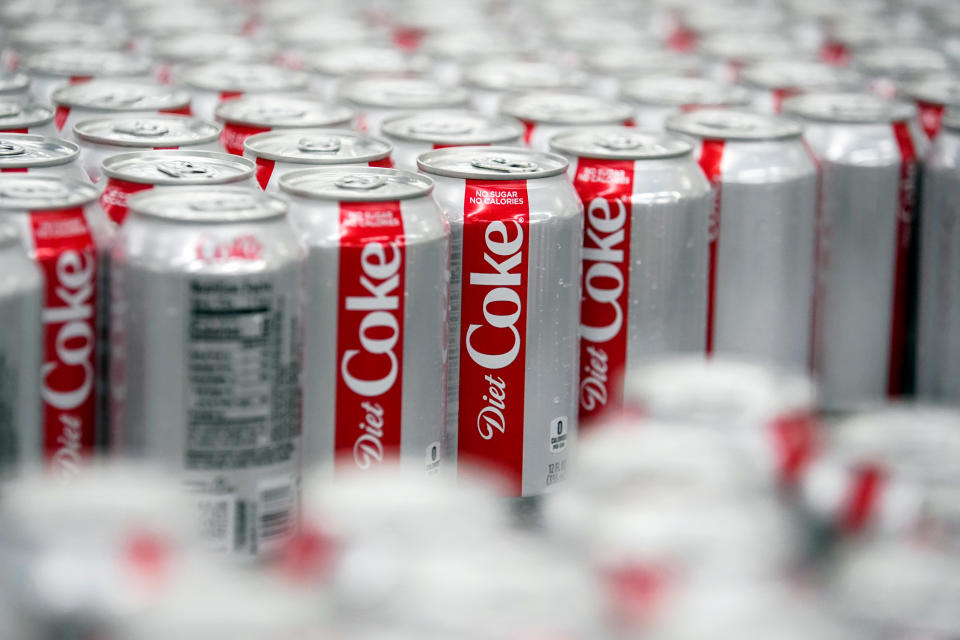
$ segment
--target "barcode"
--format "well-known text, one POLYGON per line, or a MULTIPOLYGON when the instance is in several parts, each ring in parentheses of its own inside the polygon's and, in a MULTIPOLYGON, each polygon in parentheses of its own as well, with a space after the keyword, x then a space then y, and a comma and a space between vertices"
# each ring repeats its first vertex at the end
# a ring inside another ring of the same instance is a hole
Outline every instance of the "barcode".
POLYGON ((296 516, 296 494, 292 478, 285 478, 261 484, 259 495, 259 509, 258 526, 260 551, 269 551, 271 547, 286 540, 293 532, 296 516))

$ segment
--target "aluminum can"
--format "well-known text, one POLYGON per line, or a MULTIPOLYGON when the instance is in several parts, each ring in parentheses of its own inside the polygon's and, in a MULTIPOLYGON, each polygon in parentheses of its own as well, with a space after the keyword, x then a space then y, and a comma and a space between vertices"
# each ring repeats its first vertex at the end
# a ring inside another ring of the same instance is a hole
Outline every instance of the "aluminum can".
POLYGON ((703 65, 702 61, 695 56, 668 51, 657 48, 645 48, 641 46, 624 44, 614 45, 607 44, 600 48, 585 54, 583 66, 589 75, 589 88, 593 94, 612 99, 619 97, 623 82, 632 78, 660 74, 686 76, 699 76, 703 65))
POLYGON ((932 76, 942 75, 950 71, 946 56, 936 49, 902 45, 872 48, 854 56, 854 65, 869 79, 868 88, 871 92, 883 98, 892 99, 897 97, 898 87, 903 83, 919 81, 932 76))
POLYGON ((223 153, 187 149, 176 150, 138 151, 111 155, 102 162, 101 171, 106 180, 99 198, 101 208, 108 219, 118 226, 123 224, 129 212, 128 199, 135 193, 153 189, 166 189, 171 187, 221 185, 247 186, 253 189, 257 189, 254 177, 255 167, 252 161, 223 153))
POLYGON ((183 75, 183 82, 193 95, 192 107, 194 114, 203 119, 213 120, 215 116, 215 109, 221 102, 250 94, 294 93, 304 92, 308 86, 308 76, 303 73, 268 64, 229 62, 222 61, 187 69, 183 75))
POLYGON ((568 173, 586 210, 581 289, 579 423, 584 429, 605 412, 622 407, 624 376, 644 363, 671 353, 705 351, 706 287, 710 186, 692 155, 693 145, 677 137, 612 127, 575 129, 555 135, 550 142, 552 150, 570 159, 568 173))
POLYGON ((911 291, 911 252, 914 245, 915 191, 918 158, 923 155, 927 143, 916 122, 916 109, 907 103, 890 102, 868 94, 813 94, 784 101, 784 112, 805 125, 805 139, 818 163, 820 175, 817 232, 817 268, 814 316, 813 363, 825 408, 840 409, 889 396, 899 396, 905 391, 908 359, 908 320, 911 291))
POLYGON ((31 83, 30 78, 24 73, 0 70, 0 103, 27 104, 31 101, 30 85, 31 83))
POLYGON ((450 327, 448 349, 447 450, 459 475, 478 467, 498 475, 504 492, 511 496, 537 496, 554 488, 565 478, 568 455, 576 436, 577 412, 580 252, 582 244, 582 204, 564 172, 568 164, 562 156, 509 147, 460 147, 433 151, 420 155, 417 166, 435 180, 437 199, 451 226, 450 327))
POLYGON ((759 112, 777 114, 782 113, 782 104, 785 99, 798 95, 815 92, 857 90, 862 82, 861 77, 852 70, 814 61, 798 60, 781 60, 777 61, 762 61, 745 67, 739 74, 739 81, 751 94, 751 107, 759 112))
POLYGON ((299 502, 300 458, 300 288, 303 254, 281 201, 246 188, 221 186, 149 191, 129 198, 130 210, 111 255, 111 430, 115 449, 166 467, 195 495, 208 545, 213 549, 242 556, 274 553, 294 532, 299 502))
POLYGON ((668 117, 678 111, 687 112, 706 107, 717 108, 729 108, 744 107, 749 104, 749 94, 742 87, 732 86, 709 79, 679 76, 653 75, 623 82, 621 92, 621 98, 635 107, 635 123, 638 128, 653 131, 663 131, 668 117))
POLYGON ((369 45, 328 49, 305 55, 304 67, 311 75, 311 88, 319 93, 327 100, 334 100, 337 96, 340 83, 346 78, 365 76, 394 77, 418 77, 424 75, 429 67, 428 60, 423 56, 411 55, 393 47, 369 45))
POLYGON ((455 87, 447 87, 429 80, 414 78, 386 78, 373 77, 354 79, 341 83, 337 99, 358 111, 358 129, 379 135, 381 123, 388 117, 402 112, 432 109, 453 109, 466 107, 468 96, 465 90, 455 87))
MULTIPOLYGON (((91 184, 54 176, 7 174, 0 176, 0 218, 15 225, 28 254, 43 276, 41 323, 32 330, 39 332, 42 341, 41 372, 42 421, 37 432, 30 435, 21 454, 23 460, 44 460, 57 472, 74 473, 80 461, 93 453, 100 419, 98 403, 105 374, 101 366, 104 284, 101 253, 110 243, 110 230, 94 204, 97 193, 91 184)), ((22 334, 25 342, 31 341, 31 329, 22 334)))
POLYGON ((891 22, 873 18, 863 19, 855 16, 851 19, 832 19, 827 25, 826 36, 819 53, 821 59, 828 63, 841 66, 850 65, 857 54, 875 48, 896 45, 908 45, 916 44, 918 39, 914 34, 906 34, 899 32, 891 22))
POLYGON ((30 91, 34 99, 41 103, 50 103, 54 90, 65 85, 87 82, 95 78, 102 79, 135 80, 150 81, 152 65, 149 59, 122 52, 69 48, 42 52, 30 55, 23 62, 20 69, 31 78, 30 91))
POLYGON ((727 31, 713 34, 703 39, 699 44, 698 52, 707 62, 707 76, 721 82, 734 83, 739 82, 741 70, 746 66, 754 63, 767 61, 814 60, 817 52, 804 49, 781 33, 773 32, 757 32, 727 31))
POLYGON ((35 103, 0 102, 0 133, 13 133, 43 135, 48 136, 58 135, 59 132, 54 125, 54 110, 47 106, 35 103))
POLYGON ((244 155, 243 143, 249 136, 278 129, 305 128, 349 128, 356 116, 352 110, 342 105, 326 104, 310 97, 290 97, 266 95, 250 95, 221 103, 216 110, 216 119, 224 125, 221 141, 224 150, 235 155, 244 155))
POLYGON ((549 138, 563 131, 586 126, 619 125, 632 126, 634 110, 631 106, 618 101, 577 94, 550 92, 533 92, 504 98, 501 102, 500 113, 519 120, 524 125, 524 142, 532 148, 543 151, 549 150, 549 138))
POLYGON ((305 54, 310 51, 326 50, 386 42, 386 35, 371 28, 362 21, 351 17, 321 15, 309 17, 300 16, 296 19, 286 21, 275 29, 274 37, 280 49, 282 64, 293 69, 303 68, 305 54))
POLYGON ((500 29, 489 29, 474 25, 467 25, 460 28, 426 35, 422 43, 419 51, 431 60, 431 74, 434 79, 447 86, 455 86, 461 84, 464 67, 489 56, 491 51, 496 51, 498 55, 521 59, 534 57, 533 45, 511 37, 500 29))
POLYGON ((116 114, 82 120, 73 127, 73 135, 80 147, 80 164, 95 184, 102 178, 101 165, 108 156, 133 150, 182 149, 216 151, 220 149, 219 139, 222 128, 215 123, 179 115, 116 114))
POLYGON ((386 140, 362 133, 345 129, 289 129, 254 135, 244 141, 244 156, 256 163, 256 181, 264 191, 277 192, 279 178, 291 171, 324 165, 354 165, 393 168, 391 157, 392 146, 386 140))
POLYGON ((899 88, 899 93, 902 99, 909 100, 913 102, 917 108, 920 125, 929 139, 934 140, 942 128, 942 121, 947 110, 960 109, 960 78, 953 76, 938 76, 916 82, 903 84, 899 88))
POLYGON ((920 246, 917 374, 917 394, 930 400, 954 404, 960 399, 960 286, 958 259, 960 255, 960 118, 956 112, 949 112, 943 120, 943 128, 924 159, 920 246))
POLYGON ((537 91, 576 91, 585 89, 589 78, 581 72, 550 63, 508 58, 482 61, 465 68, 462 75, 462 83, 470 92, 471 107, 491 117, 500 113, 500 104, 503 97, 510 94, 537 91))
POLYGON ((275 48, 268 43, 237 34, 204 31, 177 34, 157 40, 151 48, 152 57, 158 62, 155 72, 156 81, 164 84, 181 82, 185 70, 191 67, 223 61, 246 63, 268 63, 276 54, 275 48))
POLYGON ((6 274, 0 284, 0 315, 4 320, 5 331, 0 334, 0 481, 23 468, 39 462, 41 455, 41 371, 43 342, 41 338, 43 286, 41 272, 24 250, 19 228, 3 217, 0 221, 0 272, 6 274))
POLYGON ((666 130, 687 135, 697 140, 696 157, 713 188, 713 204, 709 225, 707 292, 706 353, 730 355, 756 360, 789 369, 805 368, 809 361, 814 277, 814 234, 817 188, 817 168, 801 141, 801 126, 783 118, 736 110, 706 109, 669 117, 666 130))
POLYGON ((23 26, 8 34, 1 54, 3 64, 7 69, 16 71, 23 60, 31 54, 43 51, 48 51, 65 48, 121 50, 129 41, 126 34, 119 30, 106 29, 103 25, 85 24, 77 21, 54 19, 43 19, 23 26))
POLYGON ((243 35, 244 24, 247 20, 245 12, 227 9, 223 5, 219 7, 199 5, 195 3, 175 2, 150 3, 139 10, 129 13, 127 21, 133 36, 130 48, 134 51, 143 55, 152 55, 154 44, 160 40, 180 35, 203 32, 225 33, 235 35, 243 35))
POLYGON ((413 171, 417 169, 417 158, 420 154, 433 149, 460 146, 484 146, 489 145, 512 146, 522 146, 524 129, 521 123, 511 118, 487 116, 473 111, 461 110, 457 111, 427 111, 396 115, 385 120, 381 126, 382 136, 393 145, 393 161, 398 168, 413 171))
POLYGON ((280 191, 290 200, 290 219, 308 252, 304 386, 304 450, 306 463, 342 471, 352 469, 364 471, 398 463, 413 470, 436 473, 440 465, 445 424, 446 344, 448 290, 449 226, 432 197, 433 182, 421 175, 390 169, 347 166, 306 169, 288 173, 280 179, 280 191))
POLYGON ((37 135, 9 133, 11 134, 0 134, 0 173, 26 173, 55 176, 89 183, 87 175, 82 169, 78 160, 80 151, 77 145, 57 138, 37 135))
POLYGON ((73 141, 73 128, 80 120, 112 114, 170 114, 191 115, 191 96, 186 91, 131 81, 123 82, 107 80, 95 80, 90 82, 61 88, 53 92, 52 103, 55 108, 54 124, 61 137, 73 141))

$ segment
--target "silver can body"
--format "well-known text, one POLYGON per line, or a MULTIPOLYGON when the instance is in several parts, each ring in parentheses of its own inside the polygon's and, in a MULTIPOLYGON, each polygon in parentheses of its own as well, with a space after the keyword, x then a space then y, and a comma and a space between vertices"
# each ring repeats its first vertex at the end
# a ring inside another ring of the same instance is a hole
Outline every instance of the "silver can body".
MULTIPOLYGON (((185 190, 147 193, 131 199, 132 212, 122 228, 111 258, 111 428, 114 449, 165 466, 195 492, 206 541, 216 550, 240 555, 269 554, 289 539, 297 517, 300 471, 300 289, 303 255, 295 234, 284 216, 256 220, 186 221, 138 213, 136 202, 185 190)), ((247 198, 248 190, 217 187, 218 198, 247 198)))
POLYGON ((960 130, 947 126, 941 130, 925 159, 923 170, 923 190, 921 219, 917 358, 917 393, 927 399, 955 404, 960 400, 960 155, 960 130))

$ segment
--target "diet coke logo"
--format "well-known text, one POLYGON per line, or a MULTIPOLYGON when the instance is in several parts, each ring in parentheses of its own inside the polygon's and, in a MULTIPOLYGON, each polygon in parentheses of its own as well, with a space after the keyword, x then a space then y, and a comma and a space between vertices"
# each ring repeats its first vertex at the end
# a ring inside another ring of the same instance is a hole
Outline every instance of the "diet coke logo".
POLYGON ((196 246, 196 258, 205 262, 220 262, 230 260, 242 260, 249 261, 260 260, 263 256, 264 246, 255 235, 249 234, 227 239, 202 238, 196 246))

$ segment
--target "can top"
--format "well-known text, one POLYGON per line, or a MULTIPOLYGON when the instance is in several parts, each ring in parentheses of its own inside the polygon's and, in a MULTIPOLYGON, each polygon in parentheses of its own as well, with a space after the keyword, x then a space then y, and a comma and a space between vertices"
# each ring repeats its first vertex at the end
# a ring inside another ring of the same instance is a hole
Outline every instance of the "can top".
POLYGON ((333 165, 348 163, 364 163, 389 157, 393 146, 386 140, 355 131, 344 129, 288 129, 257 134, 244 139, 244 151, 256 157, 277 161, 305 164, 333 165))
POLYGON ((249 159, 230 154, 207 151, 177 150, 153 150, 123 153, 110 156, 102 162, 103 173, 109 177, 133 183, 156 185, 189 185, 224 184, 243 181, 252 177, 255 172, 255 164, 249 159))
POLYGON ((37 211, 66 209, 85 205, 97 199, 97 189, 92 185, 78 180, 66 179, 62 177, 38 174, 21 174, 0 174, 0 210, 26 210, 37 211))
POLYGON ((785 16, 781 10, 768 7, 757 6, 735 5, 724 7, 722 11, 718 11, 714 6, 697 3, 691 5, 684 13, 684 22, 686 26, 695 32, 701 34, 739 30, 757 32, 771 31, 784 22, 785 16))
POLYGON ((586 19, 561 21, 553 31, 552 35, 564 46, 574 49, 592 50, 600 42, 638 43, 653 40, 650 34, 639 27, 632 21, 625 21, 616 17, 604 17, 592 16, 586 19))
POLYGON ((625 103, 593 96, 566 93, 546 92, 533 92, 524 94, 506 97, 501 104, 500 111, 505 114, 522 120, 543 123, 570 125, 609 124, 621 124, 631 119, 634 114, 633 108, 625 103))
POLYGON ((324 50, 306 56, 304 66, 311 71, 333 76, 390 75, 419 74, 428 70, 428 62, 423 56, 409 55, 393 47, 368 45, 370 46, 354 46, 324 50))
POLYGON ((0 133, 0 169, 47 167, 65 164, 76 160, 79 154, 79 148, 76 144, 52 137, 38 135, 7 133, 0 133))
POLYGON ((38 21, 12 30, 8 33, 9 44, 14 50, 22 52, 51 50, 69 47, 77 47, 93 49, 121 49, 126 42, 126 34, 97 25, 80 23, 76 21, 51 19, 38 21))
POLYGON ((187 91, 152 84, 129 81, 94 80, 90 82, 65 86, 58 89, 52 94, 52 102, 56 105, 109 112, 136 111, 157 111, 178 109, 189 106, 192 97, 187 91))
POLYGON ((463 73, 464 84, 475 88, 505 92, 515 92, 551 89, 555 90, 576 89, 584 87, 587 80, 585 74, 549 63, 511 59, 498 59, 478 63, 466 68, 463 73))
POLYGON ((229 91, 263 93, 283 91, 301 91, 307 89, 308 77, 305 73, 267 64, 224 61, 211 63, 189 69, 184 75, 184 83, 195 88, 222 92, 229 91))
POLYGON ((115 115, 92 118, 78 122, 73 128, 74 134, 79 141, 116 146, 143 147, 172 147, 187 146, 208 143, 217 140, 222 128, 217 124, 185 116, 144 114, 142 115, 115 115))
POLYGON ((755 63, 742 70, 739 80, 746 86, 767 90, 792 89, 810 91, 814 90, 854 88, 858 85, 859 76, 851 70, 813 61, 795 60, 781 60, 755 63))
POLYGON ((137 10, 130 12, 128 20, 132 32, 142 37, 159 38, 195 31, 202 25, 205 29, 228 33, 241 33, 246 19, 245 11, 225 11, 225 6, 214 3, 190 3, 172 2, 168 3, 148 2, 141 5, 137 10))
POLYGON ((519 147, 465 146, 434 150, 420 155, 417 160, 418 169, 427 173, 456 178, 484 180, 523 180, 543 178, 560 175, 566 170, 568 163, 564 157, 557 154, 536 151, 519 147))
POLYGON ((325 103, 320 98, 253 94, 222 102, 218 105, 215 111, 216 118, 221 121, 254 127, 277 128, 331 127, 349 124, 355 114, 353 110, 343 105, 325 103))
POLYGON ((850 20, 839 20, 830 25, 828 31, 829 39, 842 44, 854 50, 861 49, 872 46, 879 46, 894 42, 903 42, 910 39, 905 38, 888 22, 871 19, 864 20, 856 19, 850 20))
POLYGON ((245 187, 233 187, 219 185, 207 187, 186 187, 179 189, 142 191, 130 197, 128 204, 131 213, 162 219, 205 224, 217 224, 260 221, 285 216, 287 207, 283 200, 245 187))
POLYGON ((520 139, 523 134, 523 126, 515 120, 502 117, 491 117, 467 110, 453 111, 424 111, 401 114, 386 119, 381 125, 381 132, 385 137, 400 140, 454 146, 506 143, 520 139))
POLYGON ((704 139, 725 140, 754 141, 799 138, 802 133, 802 127, 797 123, 786 118, 757 113, 743 110, 713 109, 708 108, 685 113, 674 114, 667 119, 666 129, 672 132, 684 134, 704 139))
POLYGON ((301 15, 299 19, 291 20, 283 24, 276 34, 277 41, 284 47, 297 49, 316 50, 374 41, 376 34, 369 29, 363 22, 347 18, 316 15, 311 18, 306 18, 301 15))
POLYGON ((898 45, 900 46, 882 46, 855 54, 855 64, 869 75, 882 76, 892 76, 896 78, 909 78, 948 71, 948 63, 946 58, 939 50, 917 46, 898 45))
POLYGON ((795 59, 799 57, 812 57, 814 52, 810 50, 805 50, 779 33, 770 32, 734 31, 727 31, 713 34, 703 39, 697 49, 707 56, 724 60, 741 62, 780 59, 795 59))
POLYGON ((593 128, 580 128, 563 131, 553 136, 550 141, 551 150, 557 152, 575 156, 603 159, 644 160, 661 159, 684 156, 692 153, 693 146, 685 140, 669 134, 642 131, 629 127, 597 127, 593 128))
POLYGON ((901 87, 903 93, 916 101, 939 105, 955 105, 960 106, 960 78, 953 76, 937 76, 906 84, 901 87))
POLYGON ((645 48, 641 46, 619 44, 604 46, 591 52, 584 57, 584 66, 593 72, 625 77, 638 76, 648 72, 663 74, 671 74, 686 75, 698 72, 702 63, 696 56, 677 53, 656 48, 645 48))
POLYGON ((201 64, 223 60, 242 62, 261 62, 269 60, 275 52, 274 47, 241 35, 235 34, 201 31, 179 34, 162 39, 154 44, 152 51, 155 58, 169 63, 192 64, 201 64))
POLYGON ((0 95, 10 93, 22 93, 26 91, 30 85, 30 81, 29 77, 22 73, 4 71, 0 71, 0 95))
POLYGON ((739 106, 749 104, 749 94, 741 87, 727 85, 713 80, 682 76, 655 75, 636 79, 625 82, 621 89, 621 97, 631 102, 647 105, 658 105, 674 107, 693 106, 739 106))
POLYGON ((414 78, 369 77, 347 80, 339 87, 339 94, 342 99, 357 105, 399 109, 410 108, 414 109, 453 108, 465 106, 468 98, 466 91, 460 88, 444 86, 432 81, 414 78))
POLYGON ((116 51, 87 49, 83 48, 66 48, 41 52, 28 56, 23 63, 24 68, 29 74, 61 77, 94 76, 137 76, 150 74, 151 66, 150 59, 116 51))
POLYGON ((783 102, 783 113, 791 116, 820 121, 865 124, 885 123, 909 120, 915 117, 916 109, 913 105, 900 101, 888 100, 868 93, 815 93, 791 98, 783 102))
POLYGON ((0 130, 23 129, 51 122, 55 116, 52 108, 36 103, 24 105, 13 102, 0 102, 0 130))
POLYGON ((311 199, 358 202, 403 200, 427 196, 433 189, 433 181, 425 176, 411 172, 394 169, 373 167, 340 166, 304 169, 290 172, 281 177, 279 184, 282 192, 311 199))
POLYGON ((421 48, 424 54, 433 58, 449 60, 457 62, 472 62, 488 55, 493 50, 504 56, 521 55, 530 49, 517 39, 509 39, 500 31, 472 27, 439 32, 429 35, 424 39, 421 48))

